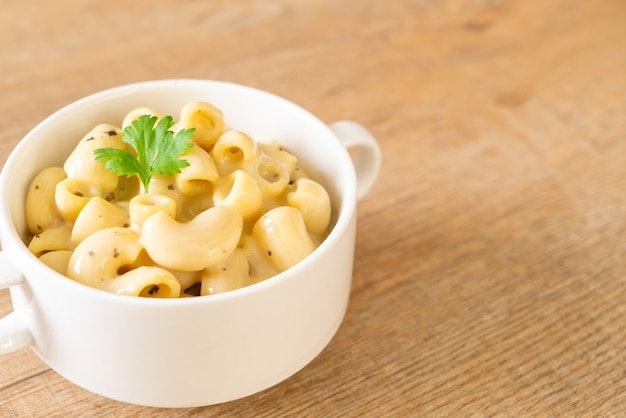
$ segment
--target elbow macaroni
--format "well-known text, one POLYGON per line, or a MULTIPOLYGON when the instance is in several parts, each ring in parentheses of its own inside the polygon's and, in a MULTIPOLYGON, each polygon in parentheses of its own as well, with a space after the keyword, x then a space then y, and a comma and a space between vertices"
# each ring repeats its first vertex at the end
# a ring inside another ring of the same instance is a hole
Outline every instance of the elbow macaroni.
MULTIPOLYGON (((181 157, 190 164, 171 177, 157 174, 153 176, 148 193, 140 194, 138 178, 119 177, 104 168, 104 164, 95 160, 94 149, 110 147, 130 150, 122 140, 123 130, 115 125, 99 124, 84 136, 62 166, 46 168, 33 179, 26 198, 26 218, 30 234, 29 249, 43 262, 58 272, 86 285, 118 294, 145 297, 176 297, 210 295, 240 288, 266 279, 291 267, 309 255, 327 236, 331 221, 331 203, 328 193, 321 184, 308 177, 295 157, 277 144, 255 142, 248 134, 227 128, 220 110, 205 102, 193 102, 184 106, 173 129, 194 128, 194 145, 181 157)), ((130 110, 121 122, 122 129, 143 114, 162 116, 153 109, 144 107, 130 110)))
POLYGON ((62 217, 55 203, 56 185, 67 177, 62 167, 48 167, 40 172, 33 180, 30 185, 26 200, 27 224, 30 233, 37 234, 54 225, 62 217))

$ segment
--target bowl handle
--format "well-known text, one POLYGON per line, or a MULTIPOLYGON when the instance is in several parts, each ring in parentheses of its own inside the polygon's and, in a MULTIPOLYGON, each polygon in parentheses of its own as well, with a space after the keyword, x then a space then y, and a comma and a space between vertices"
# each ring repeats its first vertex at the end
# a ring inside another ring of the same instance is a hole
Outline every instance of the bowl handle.
MULTIPOLYGON (((33 340, 31 332, 24 323, 19 312, 15 311, 0 319, 0 354, 4 354, 16 351, 31 344, 33 340)), ((0 250, 0 289, 24 284, 24 277, 14 264, 10 259, 6 252, 0 250)))
POLYGON ((378 175, 381 164, 381 151, 377 141, 368 130, 358 123, 346 120, 331 123, 329 127, 351 154, 357 177, 357 198, 359 200, 365 196, 373 185, 378 175))

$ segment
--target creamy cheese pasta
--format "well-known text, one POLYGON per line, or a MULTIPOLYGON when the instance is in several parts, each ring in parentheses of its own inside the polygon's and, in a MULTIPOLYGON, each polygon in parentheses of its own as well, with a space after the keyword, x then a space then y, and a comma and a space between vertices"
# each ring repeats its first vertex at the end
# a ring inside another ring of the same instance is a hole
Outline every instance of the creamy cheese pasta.
POLYGON ((264 280, 295 265, 313 251, 325 238, 330 227, 331 207, 329 195, 322 185, 309 177, 300 166, 297 158, 276 142, 257 142, 247 134, 227 127, 220 110, 206 102, 192 102, 184 106, 171 131, 194 128, 193 145, 179 157, 189 164, 171 176, 155 173, 146 192, 136 176, 119 176, 106 169, 104 163, 95 159, 94 150, 101 148, 115 148, 133 151, 122 139, 124 129, 144 114, 162 117, 157 111, 147 108, 130 110, 119 126, 99 124, 82 138, 62 166, 45 168, 32 180, 26 199, 26 219, 30 235, 28 247, 43 262, 60 273, 83 284, 118 294, 151 297, 179 297, 209 295, 236 289, 264 280))

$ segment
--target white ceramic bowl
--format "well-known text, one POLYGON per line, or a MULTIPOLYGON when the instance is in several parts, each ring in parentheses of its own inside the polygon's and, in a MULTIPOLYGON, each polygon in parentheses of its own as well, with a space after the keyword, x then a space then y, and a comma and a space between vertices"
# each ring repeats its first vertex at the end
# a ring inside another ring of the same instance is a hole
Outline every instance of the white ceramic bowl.
POLYGON ((29 346, 55 371, 77 385, 103 396, 134 404, 163 407, 182 407, 215 404, 247 396, 272 386, 297 372, 321 352, 336 332, 344 316, 350 292, 356 224, 356 203, 369 189, 376 177, 380 162, 380 152, 375 140, 358 124, 346 120, 328 126, 303 109, 274 95, 244 86, 215 81, 182 79, 145 82, 102 91, 66 106, 40 123, 17 146, 5 164, 0 177, 0 288, 9 286, 15 311, 0 320, 0 354, 29 346), (26 236, 24 201, 29 183, 37 172, 46 166, 61 165, 81 137, 98 123, 121 124, 122 117, 134 107, 149 106, 165 114, 176 115, 184 104, 196 100, 208 101, 222 110, 229 126, 249 133, 253 137, 273 137, 302 160, 304 167, 329 190, 334 208, 332 231, 326 240, 306 259, 283 273, 255 285, 218 295, 170 300, 121 296, 84 286, 51 270, 32 255, 23 242, 26 236), (358 160, 352 160, 346 148, 357 149, 358 160))

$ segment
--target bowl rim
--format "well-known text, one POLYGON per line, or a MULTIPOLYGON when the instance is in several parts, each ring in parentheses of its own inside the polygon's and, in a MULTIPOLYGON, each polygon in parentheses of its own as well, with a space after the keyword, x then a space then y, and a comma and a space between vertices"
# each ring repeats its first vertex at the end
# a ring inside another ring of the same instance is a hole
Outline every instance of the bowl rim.
MULTIPOLYGON (((349 153, 326 124, 310 112, 299 105, 273 93, 253 87, 227 81, 187 78, 149 80, 125 84, 97 91, 66 104, 37 123, 18 143, 10 153, 0 173, 0 240, 3 244, 1 252, 14 253, 18 260, 29 263, 29 268, 35 269, 37 273, 31 280, 38 280, 41 276, 53 277, 60 286, 69 286, 78 292, 83 292, 92 297, 117 303, 157 306, 189 306, 208 303, 222 303, 268 290, 283 283, 298 279, 298 269, 305 269, 312 263, 323 262, 323 257, 346 232, 356 212, 356 174, 349 153), (49 124, 68 113, 77 112, 83 105, 99 102, 121 95, 132 95, 158 88, 173 88, 182 85, 245 91, 251 94, 259 95, 299 114, 327 136, 334 138, 337 143, 337 149, 341 154, 342 163, 351 168, 345 171, 347 177, 344 189, 338 188, 340 200, 336 221, 328 235, 312 253, 295 265, 286 270, 259 282, 237 289, 212 295, 192 297, 166 298, 153 298, 127 297, 79 283, 47 266, 31 253, 12 220, 10 205, 11 178, 16 174, 20 157, 24 157, 27 148, 49 124)), ((24 268, 20 268, 24 277, 24 268)))

